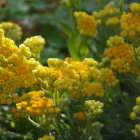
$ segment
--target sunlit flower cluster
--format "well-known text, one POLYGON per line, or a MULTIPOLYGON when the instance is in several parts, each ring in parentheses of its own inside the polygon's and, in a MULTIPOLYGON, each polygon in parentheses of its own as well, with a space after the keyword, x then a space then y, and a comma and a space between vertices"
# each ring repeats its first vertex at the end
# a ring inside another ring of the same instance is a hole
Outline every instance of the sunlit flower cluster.
MULTIPOLYGON (((14 41, 19 40, 22 34, 21 29, 18 25, 10 22, 4 22, 0 23, 0 104, 3 106, 10 106, 12 115, 15 118, 25 118, 33 124, 44 131, 46 135, 45 135, 37 140, 54 140, 58 138, 66 139, 61 134, 62 132, 67 137, 67 133, 64 133, 66 131, 70 132, 74 124, 78 122, 82 127, 77 126, 73 128, 75 132, 76 128, 81 133, 80 140, 82 136, 87 135, 84 139, 103 139, 99 137, 100 133, 100 129, 104 126, 98 122, 94 122, 95 116, 102 114, 104 105, 107 103, 106 108, 107 109, 111 102, 115 105, 119 103, 120 95, 124 97, 125 94, 114 95, 110 92, 122 93, 120 92, 127 89, 122 88, 123 81, 127 80, 132 77, 135 80, 139 81, 140 69, 140 47, 134 44, 135 39, 140 36, 140 4, 132 3, 129 7, 131 11, 127 13, 123 13, 123 9, 120 2, 120 8, 115 8, 115 3, 109 3, 105 8, 90 15, 85 12, 77 11, 74 12, 74 16, 76 20, 76 28, 71 28, 73 29, 68 39, 68 47, 72 46, 69 50, 72 56, 78 56, 75 58, 65 58, 64 60, 57 58, 49 58, 44 67, 39 61, 41 52, 44 48, 45 44, 45 39, 40 36, 36 36, 28 38, 21 45, 17 46, 14 41), (79 55, 82 50, 84 53, 84 48, 88 50, 87 56, 92 57, 92 53, 97 53, 94 58, 102 61, 98 62, 92 58, 85 58, 85 55, 79 55), (114 87, 119 84, 116 76, 121 77, 120 84, 118 88, 114 87), (106 29, 113 32, 101 34, 106 29), (100 58, 100 53, 104 51, 100 58), (101 45, 107 48, 99 47, 101 45), (96 131, 97 132, 98 137, 96 138, 96 131), (56 135, 51 132, 55 131, 56 135), (111 36, 115 32, 115 36, 111 36), (75 38, 77 34, 79 38, 75 38), (99 48, 95 48, 96 44, 99 48), (97 99, 101 101, 96 101, 97 99)), ((130 114, 130 118, 133 120, 140 120, 140 97, 136 97, 136 104, 133 108, 133 110, 130 114)), ((132 131, 136 137, 140 136, 140 124, 136 124, 135 127, 132 131)), ((74 2, 67 1, 67 6, 74 5, 74 2)), ((115 119, 123 117, 118 112, 115 119)), ((96 0, 95 2, 100 3, 100 0, 96 0)), ((75 138, 73 137, 68 137, 69 138, 75 138)))
POLYGON ((97 68, 98 64, 95 60, 91 58, 87 58, 83 61, 77 61, 68 59, 62 60, 54 58, 50 58, 49 60, 48 58, 48 63, 49 67, 45 67, 41 66, 37 67, 33 72, 41 83, 45 85, 41 87, 43 87, 46 91, 46 92, 57 93, 57 92, 62 93, 68 93, 68 95, 71 95, 76 94, 81 96, 79 97, 90 96, 103 96, 104 94, 104 89, 102 85, 102 82, 106 82, 109 85, 115 85, 116 79, 112 72, 108 76, 109 80, 106 79, 107 77, 107 74, 104 74, 104 72, 102 69, 101 71, 97 68), (112 81, 112 84, 109 82, 112 81), (105 77, 106 77, 106 78, 102 78, 105 77), (100 80, 101 78, 101 82, 100 80))
POLYGON ((86 14, 88 13, 82 12, 75 12, 74 15, 76 19, 77 27, 79 29, 80 33, 86 36, 91 36, 92 37, 96 36, 96 21, 94 17, 90 15, 86 14))
POLYGON ((3 29, 5 32, 5 36, 15 41, 18 40, 20 40, 21 39, 22 33, 21 27, 17 24, 12 22, 1 22, 0 25, 0 29, 3 29))
POLYGON ((3 92, 5 93, 16 90, 16 88, 24 87, 26 88, 30 86, 36 82, 36 79, 32 72, 40 63, 34 59, 32 58, 30 58, 31 53, 29 49, 29 48, 24 45, 20 45, 19 48, 16 46, 13 40, 4 37, 4 32, 1 28, 0 31, 0 86, 3 92))
POLYGON ((45 91, 31 91, 33 92, 29 92, 27 95, 26 99, 22 100, 21 102, 16 104, 16 106, 17 110, 25 113, 26 114, 30 115, 30 116, 34 115, 38 115, 47 114, 56 113, 60 111, 60 109, 58 108, 54 108, 53 105, 53 100, 51 98, 45 97, 44 92, 45 91))

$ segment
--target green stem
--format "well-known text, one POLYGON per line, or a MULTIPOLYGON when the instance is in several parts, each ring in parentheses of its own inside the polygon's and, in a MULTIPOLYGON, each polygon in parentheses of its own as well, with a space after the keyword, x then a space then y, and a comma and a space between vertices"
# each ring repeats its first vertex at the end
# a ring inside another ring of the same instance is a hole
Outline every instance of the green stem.
POLYGON ((121 16, 123 14, 124 8, 124 0, 120 0, 120 8, 121 16))
POLYGON ((87 121, 86 132, 86 134, 84 140, 88 140, 90 133, 90 128, 92 121, 93 118, 91 117, 89 117, 87 121))
POLYGON ((41 127, 41 126, 30 118, 30 116, 28 116, 28 120, 34 125, 39 128, 41 127))

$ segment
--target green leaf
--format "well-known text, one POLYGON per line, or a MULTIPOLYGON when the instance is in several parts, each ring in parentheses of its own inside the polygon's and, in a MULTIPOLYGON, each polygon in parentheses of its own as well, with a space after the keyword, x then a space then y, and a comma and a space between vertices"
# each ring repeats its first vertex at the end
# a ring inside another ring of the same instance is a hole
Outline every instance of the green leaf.
POLYGON ((78 58, 78 54, 79 48, 81 44, 81 40, 80 35, 76 35, 76 36, 69 37, 68 42, 68 48, 69 52, 72 57, 78 58))
POLYGON ((88 46, 85 44, 81 44, 80 46, 79 53, 79 57, 82 59, 86 58, 87 56, 88 58, 89 51, 88 46))
POLYGON ((13 120, 10 124, 12 128, 14 128, 16 124, 15 123, 13 120))

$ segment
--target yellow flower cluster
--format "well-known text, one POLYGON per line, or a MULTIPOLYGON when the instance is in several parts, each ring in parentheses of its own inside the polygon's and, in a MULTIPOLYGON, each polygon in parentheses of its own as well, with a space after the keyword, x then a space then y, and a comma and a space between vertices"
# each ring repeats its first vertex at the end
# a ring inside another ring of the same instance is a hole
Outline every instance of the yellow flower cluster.
POLYGON ((122 44, 108 48, 109 49, 105 50, 103 56, 104 56, 108 57, 111 62, 111 68, 118 71, 118 72, 123 73, 132 72, 131 66, 132 64, 132 45, 127 43, 123 43, 125 44, 122 44))
POLYGON ((0 86, 2 89, 4 93, 17 90, 15 89, 17 88, 24 87, 26 88, 30 86, 36 82, 36 79, 32 72, 40 63, 36 61, 32 58, 30 58, 31 53, 29 49, 29 48, 24 45, 20 45, 19 47, 16 46, 13 40, 4 37, 4 30, 2 29, 0 29, 0 86))
POLYGON ((82 12, 75 12, 74 15, 76 19, 77 27, 79 29, 80 33, 86 36, 88 36, 95 37, 96 35, 96 21, 94 17, 90 15, 86 14, 88 13, 82 12))
POLYGON ((45 136, 42 137, 44 138, 40 138, 37 140, 55 140, 55 137, 53 136, 49 136, 45 135, 45 136))
POLYGON ((5 32, 5 36, 12 39, 12 40, 17 41, 15 40, 20 40, 22 35, 22 31, 20 26, 18 24, 10 22, 1 22, 0 25, 0 29, 3 29, 5 32))
POLYGON ((120 36, 116 36, 118 35, 114 36, 111 36, 107 41, 108 48, 109 47, 117 46, 123 44, 124 44, 124 38, 120 36))
POLYGON ((107 17, 112 17, 112 16, 120 14, 120 9, 112 7, 113 6, 108 6, 103 9, 97 12, 94 12, 93 14, 96 19, 105 19, 107 17))
MULTIPOLYGON (((130 116, 132 120, 139 120, 140 118, 140 96, 136 98, 136 106, 133 107, 133 112, 130 113, 130 116)), ((131 131, 134 133, 135 137, 140 137, 140 126, 138 123, 136 126, 135 124, 135 129, 131 131)))
POLYGON ((45 42, 44 38, 43 38, 40 36, 33 36, 35 37, 27 38, 24 42, 24 44, 28 47, 29 47, 31 52, 33 56, 38 57, 40 57, 40 53, 44 48, 45 42))
POLYGON ((105 23, 107 26, 114 25, 120 24, 119 23, 119 17, 118 19, 115 15, 115 17, 108 18, 105 23))
POLYGON ((132 13, 136 14, 140 14, 140 4, 138 3, 131 3, 129 7, 132 13))
POLYGON ((140 16, 133 13, 126 13, 128 14, 123 14, 121 17, 120 21, 122 32, 121 30, 121 35, 125 37, 129 37, 127 38, 131 37, 130 38, 135 36, 140 35, 140 16))
MULTIPOLYGON (((97 79, 101 79, 108 84, 110 84, 110 81, 102 77, 104 76, 108 76, 104 74, 100 74, 104 71, 99 72, 101 71, 97 68, 98 64, 95 60, 91 58, 87 58, 83 61, 78 61, 70 59, 60 60, 61 59, 51 58, 49 60, 48 58, 48 63, 49 67, 45 67, 41 66, 37 67, 33 72, 36 76, 37 78, 41 80, 44 84, 43 88, 48 92, 55 93, 68 93, 68 95, 74 95, 72 94, 79 95, 82 97, 87 96, 103 96, 104 94, 104 90, 101 82, 98 80, 98 82, 99 83, 95 82, 97 79)), ((115 83, 116 79, 114 78, 115 81, 112 83, 115 83)), ((113 77, 113 73, 112 72, 112 77, 113 77)), ((109 79, 111 76, 108 77, 109 79)))
POLYGON ((87 100, 89 101, 85 101, 84 106, 85 104, 85 109, 86 107, 88 111, 91 115, 95 116, 103 113, 103 109, 102 111, 104 104, 99 101, 91 100, 87 100))
POLYGON ((91 82, 93 83, 88 83, 88 86, 84 88, 85 95, 89 97, 91 97, 93 94, 93 92, 95 96, 100 97, 104 96, 104 89, 102 84, 97 82, 91 82))
POLYGON ((110 26, 115 27, 113 26, 119 25, 120 20, 119 22, 120 9, 119 8, 115 8, 112 3, 110 3, 103 8, 105 9, 101 9, 103 10, 93 12, 93 15, 97 21, 97 25, 101 25, 110 26))
POLYGON ((86 116, 87 115, 83 112, 76 112, 78 113, 74 113, 73 116, 75 118, 78 120, 84 120, 86 116))
POLYGON ((31 91, 33 92, 29 92, 27 95, 27 98, 26 99, 21 101, 21 102, 16 104, 17 110, 25 113, 26 114, 31 115, 29 116, 35 115, 50 114, 54 113, 58 113, 60 110, 59 108, 53 107, 53 100, 51 98, 45 97, 44 92, 45 91, 31 91))

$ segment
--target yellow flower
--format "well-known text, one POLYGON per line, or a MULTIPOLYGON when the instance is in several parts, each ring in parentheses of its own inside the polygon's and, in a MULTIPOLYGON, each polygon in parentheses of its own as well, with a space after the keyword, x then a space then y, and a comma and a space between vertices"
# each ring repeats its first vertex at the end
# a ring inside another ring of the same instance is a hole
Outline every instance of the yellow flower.
POLYGON ((28 47, 23 44, 22 43, 19 47, 21 54, 22 54, 26 57, 28 58, 31 57, 31 53, 29 47, 28 47))
POLYGON ((36 81, 36 77, 34 76, 32 72, 40 63, 36 61, 33 58, 29 59, 31 53, 29 49, 29 48, 24 45, 20 45, 20 47, 17 47, 14 42, 13 40, 4 37, 4 33, 2 29, 0 29, 0 37, 1 35, 0 42, 0 80, 0 85, 3 89, 3 92, 8 92, 15 91, 17 88, 24 87, 26 88, 33 85, 36 81))
POLYGON ((101 82, 105 82, 110 86, 115 86, 117 81, 115 76, 113 74, 112 70, 108 68, 102 68, 100 71, 100 73, 97 79, 97 80, 101 82))
POLYGON ((79 29, 80 33, 86 36, 91 36, 92 37, 96 36, 96 21, 94 17, 90 15, 86 14, 88 13, 82 12, 75 12, 74 15, 76 19, 77 27, 79 29))
POLYGON ((104 52, 103 56, 108 57, 111 63, 111 68, 120 72, 121 73, 125 73, 129 72, 133 73, 134 72, 132 64, 133 61, 132 56, 132 44, 124 43, 122 44, 113 46, 104 51, 104 52))
POLYGON ((93 79, 98 79, 97 77, 99 76, 100 72, 101 71, 97 68, 98 64, 95 60, 91 58, 87 58, 83 61, 71 60, 70 59, 62 60, 54 58, 49 58, 48 61, 48 67, 38 66, 33 72, 36 77, 41 80, 41 83, 38 80, 38 84, 44 84, 43 85, 44 89, 48 92, 55 93, 68 93, 69 96, 74 97, 95 96, 103 96, 104 94, 104 89, 102 85, 101 81, 96 82, 92 82, 93 79))
POLYGON ((138 15, 136 15, 132 13, 126 13, 128 14, 124 14, 122 15, 120 20, 121 26, 122 32, 121 30, 121 35, 125 37, 131 38, 140 34, 140 16, 138 15))
POLYGON ((104 96, 104 89, 102 85, 100 84, 102 83, 93 82, 88 84, 87 83, 87 87, 86 85, 84 89, 85 95, 85 96, 89 96, 89 97, 93 96, 102 97, 104 96))
POLYGON ((132 13, 139 14, 140 14, 140 4, 138 3, 131 3, 129 6, 130 9, 132 13))
POLYGON ((18 111, 21 111, 29 115, 39 115, 52 113, 56 113, 60 111, 60 109, 55 107, 53 107, 53 103, 52 99, 44 96, 44 91, 31 91, 33 92, 29 92, 27 95, 27 99, 23 100, 22 100, 18 103, 16 105, 18 111))
POLYGON ((75 118, 78 120, 84 120, 85 118, 86 117, 84 112, 76 112, 78 113, 74 113, 73 116, 75 118))

